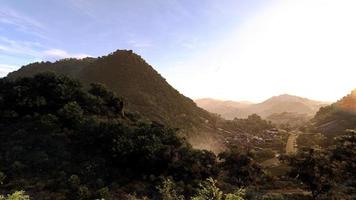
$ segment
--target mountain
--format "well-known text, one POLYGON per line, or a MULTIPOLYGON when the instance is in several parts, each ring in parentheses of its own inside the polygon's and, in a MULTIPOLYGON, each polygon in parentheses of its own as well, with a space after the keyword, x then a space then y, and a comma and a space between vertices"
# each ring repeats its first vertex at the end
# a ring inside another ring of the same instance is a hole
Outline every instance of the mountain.
POLYGON ((337 135, 343 132, 347 129, 356 129, 356 89, 349 94, 342 98, 338 101, 328 106, 322 107, 316 114, 313 120, 318 131, 323 133, 328 136, 332 137, 337 135))
POLYGON ((209 98, 202 98, 204 99, 199 99, 195 100, 195 102, 199 107, 204 108, 204 109, 210 111, 208 112, 216 113, 227 119, 232 119, 236 117, 236 113, 237 113, 241 110, 248 107, 252 104, 251 102, 243 101, 239 102, 233 101, 225 101, 209 98))
POLYGON ((223 117, 227 119, 240 118, 246 118, 247 116, 255 113, 265 118, 270 117, 268 116, 283 113, 294 113, 298 115, 302 114, 303 115, 311 116, 315 114, 321 106, 327 105, 326 103, 312 100, 292 95, 284 94, 278 96, 274 96, 260 103, 254 104, 246 102, 221 101, 217 100, 201 99, 196 100, 197 105, 211 112, 219 114, 223 117))
MULTIPOLYGON (((37 73, 52 71, 59 74, 65 75, 78 80, 83 84, 85 88, 90 88, 90 83, 102 83, 110 90, 114 92, 119 96, 123 98, 125 114, 129 117, 132 115, 143 116, 146 121, 154 121, 167 126, 180 129, 179 134, 184 135, 192 146, 199 149, 207 149, 218 153, 224 150, 229 142, 226 138, 234 138, 237 145, 243 146, 254 145, 245 141, 250 141, 255 142, 252 139, 255 132, 251 132, 250 124, 257 124, 261 123, 263 128, 264 120, 259 120, 251 119, 252 123, 243 123, 232 121, 227 121, 197 106, 195 102, 181 94, 175 89, 151 66, 142 58, 130 50, 118 50, 108 55, 96 58, 72 59, 65 59, 54 62, 38 62, 27 65, 9 74, 5 79, 15 80, 22 77, 32 77, 37 73)), ((236 102, 224 102, 229 105, 236 106, 236 102)), ((244 107, 244 104, 250 104, 243 101, 239 107, 244 107)))
MULTIPOLYGON (((215 174, 218 169, 216 156, 209 151, 193 149, 185 140, 177 135, 177 131, 158 123, 142 121, 140 115, 122 115, 123 101, 111 91, 106 89, 100 84, 93 84, 87 88, 83 88, 79 81, 65 76, 52 73, 42 73, 29 78, 18 79, 14 81, 7 79, 0 79, 0 186, 0 194, 9 193, 19 189, 24 190, 35 200, 54 199, 86 200, 93 199, 134 199, 123 197, 123 190, 133 193, 137 191, 152 195, 152 188, 156 188, 159 182, 153 180, 163 176, 171 177, 187 186, 186 191, 192 191, 192 187, 198 187, 198 183, 215 174), (151 176, 151 179, 145 178, 151 176)), ((1 200, 18 199, 29 200, 30 198, 22 198, 16 194, 8 197, 0 196, 1 200)))
POLYGON ((186 129, 199 126, 211 118, 211 115, 206 111, 200 108, 190 99, 181 94, 176 90, 156 71, 143 59, 138 55, 129 50, 118 50, 108 55, 96 58, 72 59, 65 59, 54 62, 46 62, 34 63, 24 66, 18 70, 9 74, 7 78, 14 79, 21 77, 28 77, 41 72, 52 71, 78 79, 86 86, 94 82, 101 83, 120 96, 127 102, 124 109, 134 112, 138 112, 142 115, 150 120, 159 122, 174 127, 186 129))

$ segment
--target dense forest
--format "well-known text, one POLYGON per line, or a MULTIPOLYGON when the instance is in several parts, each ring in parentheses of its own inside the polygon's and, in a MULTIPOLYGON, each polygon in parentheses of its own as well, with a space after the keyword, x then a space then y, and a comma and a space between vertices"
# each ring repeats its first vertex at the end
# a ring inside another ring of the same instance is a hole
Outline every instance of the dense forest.
MULTIPOLYGON (((149 121, 136 113, 125 111, 125 104, 121 98, 101 84, 92 84, 88 87, 83 87, 80 82, 68 77, 51 73, 45 73, 14 80, 6 78, 0 80, 0 193, 5 194, 0 199, 145 199, 180 200, 184 199, 205 200, 212 199, 216 200, 267 199, 294 199, 301 195, 281 196, 266 193, 269 189, 278 187, 279 184, 292 184, 311 192, 310 198, 319 199, 342 195, 347 199, 355 195, 355 155, 355 131, 349 130, 342 136, 338 137, 334 144, 322 150, 302 150, 296 155, 282 156, 281 160, 290 166, 288 173, 281 177, 268 173, 256 160, 256 152, 232 144, 223 152, 217 155, 210 151, 194 149, 185 139, 177 134, 177 130, 158 123, 149 121)), ((242 129, 262 134, 264 130, 274 127, 255 114, 246 119, 237 119, 223 124, 231 129, 242 129)), ((306 194, 300 198, 308 199, 308 194, 306 194)))
MULTIPOLYGON (((229 171, 232 166, 227 162, 218 163, 215 155, 211 152, 204 150, 195 150, 182 138, 178 137, 175 130, 154 122, 147 122, 133 113, 123 112, 124 102, 113 93, 107 90, 103 85, 93 84, 86 91, 79 82, 66 77, 48 73, 34 76, 33 78, 23 78, 13 82, 3 78, 0 83, 1 99, 0 159, 1 164, 0 168, 2 180, 1 190, 5 192, 24 189, 36 199, 83 199, 106 198, 123 199, 130 195, 154 197, 159 196, 159 190, 155 189, 166 180, 174 181, 183 195, 187 196, 195 194, 200 182, 210 177, 217 177, 221 167, 229 171)), ((257 166, 241 172, 247 181, 239 184, 245 184, 253 182, 260 170, 257 166)), ((242 164, 247 166, 254 165, 252 160, 242 164)), ((231 154, 224 154, 227 161, 231 154)))

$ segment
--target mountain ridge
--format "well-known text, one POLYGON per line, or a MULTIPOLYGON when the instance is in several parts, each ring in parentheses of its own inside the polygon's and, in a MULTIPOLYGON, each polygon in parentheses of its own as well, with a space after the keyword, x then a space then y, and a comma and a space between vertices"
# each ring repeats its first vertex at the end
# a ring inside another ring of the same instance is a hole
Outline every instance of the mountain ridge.
POLYGON ((227 106, 226 102, 230 102, 228 101, 222 101, 214 99, 209 103, 209 98, 195 100, 198 106, 200 106, 211 112, 219 114, 223 117, 227 119, 240 118, 245 118, 249 115, 253 114, 257 114, 265 118, 271 115, 278 113, 285 113, 283 112, 302 114, 313 115, 317 112, 319 108, 328 104, 325 102, 313 100, 306 98, 288 94, 280 94, 282 95, 273 96, 259 103, 252 103, 250 104, 237 101, 230 101, 235 103, 229 103, 227 106), (208 104, 215 103, 214 109, 208 104))
POLYGON ((156 121, 177 128, 190 128, 199 126, 211 117, 210 113, 199 107, 190 99, 180 93, 175 89, 150 65, 140 56, 136 54, 131 50, 118 50, 105 56, 95 58, 73 59, 75 58, 65 59, 54 62, 38 62, 23 66, 19 70, 9 73, 7 78, 13 79, 31 76, 41 72, 51 71, 78 79, 86 86, 93 82, 102 83, 125 99, 127 103, 126 108, 131 111, 140 113, 152 121, 156 121))

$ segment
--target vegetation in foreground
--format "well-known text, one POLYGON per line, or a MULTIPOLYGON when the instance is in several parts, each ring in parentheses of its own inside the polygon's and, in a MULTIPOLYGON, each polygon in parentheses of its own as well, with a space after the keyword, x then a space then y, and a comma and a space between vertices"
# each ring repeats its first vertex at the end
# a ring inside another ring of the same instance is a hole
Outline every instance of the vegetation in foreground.
MULTIPOLYGON (((266 173, 255 160, 252 152, 233 147, 217 156, 210 151, 193 149, 183 138, 178 137, 175 130, 154 122, 148 122, 136 114, 124 112, 124 102, 101 84, 92 84, 85 90, 79 82, 63 76, 48 73, 37 75, 31 78, 23 78, 16 80, 0 79, 0 192, 4 194, 0 199, 36 199, 148 199, 179 200, 185 199, 202 200, 208 199, 219 200, 264 199, 297 199, 293 197, 266 195, 265 191, 284 180, 311 191, 314 199, 327 199, 340 196, 352 199, 354 194, 355 178, 351 172, 355 171, 355 157, 355 131, 350 131, 330 148, 319 152, 311 150, 284 159, 291 167, 290 178, 273 177, 266 173)), ((250 126, 248 121, 238 121, 253 129, 257 127, 250 126)), ((252 116, 253 119, 260 120, 257 116, 252 116)), ((261 126, 270 127, 268 123, 261 126)))

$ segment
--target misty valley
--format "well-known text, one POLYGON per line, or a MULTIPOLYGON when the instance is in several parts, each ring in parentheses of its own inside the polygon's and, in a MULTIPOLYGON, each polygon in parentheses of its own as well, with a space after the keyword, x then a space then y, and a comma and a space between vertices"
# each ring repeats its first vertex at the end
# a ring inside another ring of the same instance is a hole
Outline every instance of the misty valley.
POLYGON ((318 101, 289 94, 278 94, 258 103, 221 100, 207 98, 191 100, 174 88, 150 65, 139 55, 130 50, 118 50, 110 54, 98 57, 68 58, 52 62, 35 62, 24 66, 0 79, 0 195, 0 200, 59 199, 76 199, 163 200, 287 200, 356 199, 356 89, 339 97, 335 102, 318 101))

